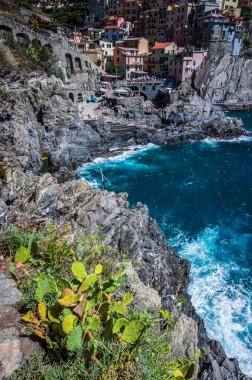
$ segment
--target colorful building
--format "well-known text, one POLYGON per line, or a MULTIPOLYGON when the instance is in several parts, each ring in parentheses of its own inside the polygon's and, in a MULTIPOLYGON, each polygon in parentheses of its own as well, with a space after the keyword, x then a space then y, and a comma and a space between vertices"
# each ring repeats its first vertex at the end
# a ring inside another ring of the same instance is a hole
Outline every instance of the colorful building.
POLYGON ((154 46, 149 50, 151 50, 150 54, 145 56, 144 61, 145 62, 144 69, 145 70, 152 75, 154 75, 160 77, 166 77, 168 74, 168 63, 170 56, 174 56, 176 53, 178 49, 177 45, 173 42, 156 42, 154 46))
POLYGON ((167 40, 174 41, 177 45, 187 47, 185 46, 191 45, 191 29, 188 22, 188 19, 191 12, 191 6, 189 3, 185 4, 181 3, 182 4, 172 4, 167 7, 166 18, 166 36, 167 40))
POLYGON ((101 55, 101 68, 106 71, 107 67, 111 65, 113 63, 114 57, 114 49, 115 49, 112 43, 102 40, 100 41, 101 55))
POLYGON ((142 1, 138 0, 106 0, 106 5, 105 3, 104 11, 105 17, 115 16, 119 17, 123 17, 125 20, 133 23, 134 21, 138 20, 140 12, 142 8, 142 1))
POLYGON ((234 9, 238 7, 238 0, 223 0, 222 5, 222 10, 234 9))
POLYGON ((184 49, 179 49, 178 53, 170 57, 168 64, 169 76, 174 77, 180 82, 184 82, 187 78, 191 78, 196 69, 202 64, 203 60, 207 56, 207 51, 202 49, 186 48, 184 49))
POLYGON ((114 66, 118 67, 122 67, 124 74, 125 79, 129 79, 142 76, 146 74, 143 69, 144 63, 144 57, 148 52, 148 41, 144 38, 131 38, 123 41, 117 42, 115 47, 114 54, 114 66))

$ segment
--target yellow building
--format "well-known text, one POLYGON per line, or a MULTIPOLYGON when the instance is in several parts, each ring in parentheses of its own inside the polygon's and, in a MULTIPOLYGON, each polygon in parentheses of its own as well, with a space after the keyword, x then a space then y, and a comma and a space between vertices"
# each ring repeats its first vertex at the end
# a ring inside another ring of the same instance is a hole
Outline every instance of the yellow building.
POLYGON ((167 76, 168 72, 168 64, 169 58, 175 54, 177 53, 178 47, 174 42, 156 42, 154 46, 151 49, 151 54, 145 57, 144 60, 145 65, 144 66, 144 70, 148 71, 150 74, 154 75, 163 76, 167 76))
POLYGON ((238 0, 223 0, 222 3, 222 10, 232 9, 236 9, 238 6, 238 0))

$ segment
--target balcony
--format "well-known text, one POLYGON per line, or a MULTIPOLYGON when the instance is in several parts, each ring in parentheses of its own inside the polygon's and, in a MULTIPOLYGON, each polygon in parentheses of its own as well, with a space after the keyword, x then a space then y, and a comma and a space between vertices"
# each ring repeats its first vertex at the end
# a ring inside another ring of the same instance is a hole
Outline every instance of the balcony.
POLYGON ((133 62, 129 63, 126 63, 127 66, 142 66, 143 64, 143 62, 133 62))

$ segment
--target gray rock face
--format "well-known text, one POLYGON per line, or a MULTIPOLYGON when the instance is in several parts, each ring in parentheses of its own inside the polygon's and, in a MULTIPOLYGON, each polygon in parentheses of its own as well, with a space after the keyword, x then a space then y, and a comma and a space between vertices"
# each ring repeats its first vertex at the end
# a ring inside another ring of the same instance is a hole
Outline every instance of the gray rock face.
MULTIPOLYGON (((195 355, 199 359, 200 351, 198 345, 198 328, 197 324, 193 319, 186 316, 186 315, 182 314, 178 319, 172 332, 172 345, 171 357, 174 358, 182 357, 183 358, 189 358, 193 361, 195 355)), ((198 360, 197 358, 195 362, 196 366, 195 373, 191 380, 196 380, 198 377, 198 371, 199 369, 198 360)))
POLYGON ((172 335, 173 335, 172 344, 172 350, 171 354, 173 358, 179 357, 179 355, 193 359, 194 355, 199 355, 198 344, 198 328, 196 323, 193 319, 186 316, 186 315, 182 314, 178 319, 175 325, 172 335))
POLYGON ((1 294, 0 301, 0 306, 15 304, 19 301, 21 297, 21 293, 20 292, 17 288, 15 283, 12 279, 8 278, 3 274, 5 273, 0 273, 0 296, 1 294))
POLYGON ((59 173, 62 178, 64 171, 69 176, 68 170, 74 171, 85 162, 89 161, 98 156, 106 154, 113 149, 122 149, 130 145, 135 145, 151 143, 162 145, 178 143, 182 143, 188 140, 198 140, 209 137, 231 138, 245 134, 241 121, 235 119, 231 121, 226 119, 224 114, 220 109, 201 99, 190 89, 184 87, 175 102, 160 112, 151 113, 143 110, 143 98, 111 99, 112 111, 120 116, 111 124, 101 121, 85 121, 79 118, 77 107, 70 101, 60 87, 55 86, 52 90, 36 86, 31 86, 27 94, 23 93, 21 98, 17 93, 10 93, 8 98, 0 107, 1 116, 0 133, 0 159, 8 162, 11 167, 20 168, 25 171, 30 169, 39 172, 43 167, 42 157, 50 168, 59 173), (140 122, 143 126, 129 124, 129 121, 140 122))
POLYGON ((252 61, 251 57, 247 57, 246 55, 237 57, 233 56, 229 53, 223 51, 218 54, 209 54, 201 68, 196 71, 196 75, 194 83, 195 87, 199 90, 202 97, 213 102, 224 101, 244 102, 252 100, 252 61))
POLYGON ((203 365, 200 369, 199 378, 202 380, 216 380, 220 379, 227 380, 251 380, 248 376, 243 375, 240 371, 238 361, 235 359, 231 359, 227 358, 223 349, 219 342, 215 341, 216 340, 211 340, 208 344, 206 348, 207 356, 206 360, 203 365))
POLYGON ((133 268, 131 264, 127 263, 127 268, 126 272, 127 280, 126 290, 133 292, 134 296, 133 303, 132 301, 132 306, 144 311, 148 309, 160 309, 162 305, 161 298, 158 293, 158 291, 152 288, 147 286, 140 280, 138 275, 134 268, 133 268))
POLYGON ((23 364, 31 354, 39 353, 40 347, 38 343, 32 341, 21 332, 22 326, 20 322, 21 315, 20 315, 14 305, 21 299, 21 294, 16 285, 15 281, 8 277, 2 272, 0 272, 0 327, 1 325, 0 334, 0 379, 4 379, 23 364))

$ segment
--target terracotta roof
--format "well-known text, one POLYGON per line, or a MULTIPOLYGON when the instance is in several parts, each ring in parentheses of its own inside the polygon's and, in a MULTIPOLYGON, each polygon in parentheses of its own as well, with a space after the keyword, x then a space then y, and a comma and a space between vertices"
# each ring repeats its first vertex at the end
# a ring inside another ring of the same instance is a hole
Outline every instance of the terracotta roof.
POLYGON ((174 44, 174 42, 156 42, 154 46, 153 45, 152 49, 161 49, 165 48, 174 44))

